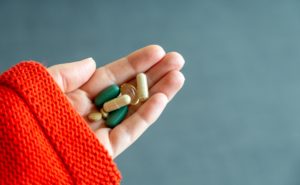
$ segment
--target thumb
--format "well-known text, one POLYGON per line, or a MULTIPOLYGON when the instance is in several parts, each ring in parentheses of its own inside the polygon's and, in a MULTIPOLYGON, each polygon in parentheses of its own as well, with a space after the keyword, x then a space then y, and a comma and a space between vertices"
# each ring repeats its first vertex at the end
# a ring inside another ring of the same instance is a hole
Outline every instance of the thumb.
POLYGON ((96 69, 96 65, 95 61, 91 58, 88 58, 83 60, 75 62, 62 64, 55 65, 48 68, 48 71, 58 85, 64 93, 67 93, 72 91, 80 87, 89 80, 91 76, 92 76, 96 69))

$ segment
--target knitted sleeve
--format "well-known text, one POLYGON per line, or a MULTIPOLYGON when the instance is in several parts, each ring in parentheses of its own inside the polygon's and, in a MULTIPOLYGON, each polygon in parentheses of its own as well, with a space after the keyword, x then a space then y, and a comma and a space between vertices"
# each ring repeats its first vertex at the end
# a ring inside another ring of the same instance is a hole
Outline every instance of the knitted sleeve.
POLYGON ((112 185, 119 184, 121 177, 119 171, 106 150, 99 142, 82 117, 76 112, 58 86, 44 67, 39 63, 32 61, 21 63, 0 75, 0 184, 91 184, 112 185))

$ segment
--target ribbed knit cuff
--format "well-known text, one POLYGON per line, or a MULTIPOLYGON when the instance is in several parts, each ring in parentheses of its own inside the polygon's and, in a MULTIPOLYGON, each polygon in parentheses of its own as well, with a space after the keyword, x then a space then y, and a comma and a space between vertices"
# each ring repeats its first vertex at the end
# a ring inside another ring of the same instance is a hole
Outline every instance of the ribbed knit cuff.
POLYGON ((23 62, 15 66, 1 75, 0 79, 0 83, 14 90, 23 100, 28 106, 35 118, 45 136, 65 166, 75 184, 120 184, 121 175, 112 159, 105 148, 100 143, 83 118, 76 112, 58 86, 42 64, 32 61, 27 62, 23 62))

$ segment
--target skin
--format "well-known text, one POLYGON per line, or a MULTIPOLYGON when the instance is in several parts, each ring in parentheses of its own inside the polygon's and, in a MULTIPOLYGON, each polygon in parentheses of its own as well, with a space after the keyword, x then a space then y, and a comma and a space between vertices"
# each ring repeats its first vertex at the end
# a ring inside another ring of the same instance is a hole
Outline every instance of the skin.
POLYGON ((184 64, 184 59, 179 53, 175 52, 165 53, 164 49, 156 45, 151 45, 140 49, 130 54, 111 63, 96 69, 96 64, 94 60, 90 58, 75 62, 56 65, 48 68, 49 72, 58 85, 65 94, 70 102, 80 115, 84 117, 100 142, 108 151, 112 158, 116 158, 120 154, 134 142, 152 124, 156 121, 163 111, 168 103, 182 87, 185 79, 183 75, 180 71, 184 64), (134 77, 141 72, 145 72, 148 79, 150 98, 142 104, 135 106, 130 106, 129 115, 119 125, 112 129, 106 127, 103 121, 91 122, 86 118, 88 114, 96 109, 92 101, 98 93, 107 87, 112 84, 121 84, 126 82, 135 83, 134 77))

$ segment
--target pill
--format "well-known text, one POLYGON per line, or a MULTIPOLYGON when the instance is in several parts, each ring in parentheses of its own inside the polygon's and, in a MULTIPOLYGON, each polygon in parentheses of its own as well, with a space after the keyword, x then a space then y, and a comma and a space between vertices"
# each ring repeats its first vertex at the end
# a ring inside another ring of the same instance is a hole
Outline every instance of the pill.
POLYGON ((137 93, 140 100, 141 101, 146 101, 144 100, 148 99, 149 95, 148 88, 147 77, 144 73, 140 73, 136 76, 137 86, 137 93))
POLYGON ((104 120, 105 119, 108 117, 108 113, 105 111, 104 110, 102 107, 100 111, 104 120))
POLYGON ((93 112, 88 115, 88 119, 91 121, 98 121, 102 119, 102 115, 101 112, 93 112))
POLYGON ((118 85, 114 84, 101 91, 98 95, 97 95, 94 101, 95 105, 99 108, 101 108, 105 102, 106 102, 112 99, 117 97, 120 93, 120 89, 118 85))
POLYGON ((128 106, 124 106, 114 111, 110 112, 107 118, 106 122, 105 122, 108 127, 113 128, 119 124, 119 123, 123 121, 126 116, 126 115, 128 112, 128 106))
POLYGON ((130 96, 128 95, 122 95, 120 96, 105 103, 104 103, 103 107, 104 111, 109 113, 109 112, 119 109, 119 108, 130 104, 131 100, 130 96))
POLYGON ((121 94, 124 95, 126 94, 130 96, 131 97, 131 101, 130 103, 131 105, 135 105, 139 103, 139 97, 138 97, 136 88, 131 84, 127 83, 123 83, 125 84, 122 84, 120 90, 121 88, 121 94))

